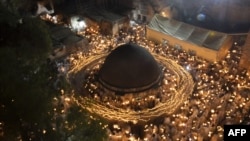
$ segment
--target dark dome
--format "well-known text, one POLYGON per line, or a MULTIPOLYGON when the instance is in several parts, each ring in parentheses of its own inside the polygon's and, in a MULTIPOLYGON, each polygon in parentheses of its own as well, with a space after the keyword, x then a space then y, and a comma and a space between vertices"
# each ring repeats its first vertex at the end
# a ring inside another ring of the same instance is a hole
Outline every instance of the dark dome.
POLYGON ((158 64, 152 55, 144 48, 134 44, 125 44, 120 46, 115 49, 108 55, 101 68, 99 74, 99 79, 101 83, 106 87, 114 91, 123 92, 133 92, 142 91, 147 89, 153 86, 158 83, 161 77, 161 70, 158 64))

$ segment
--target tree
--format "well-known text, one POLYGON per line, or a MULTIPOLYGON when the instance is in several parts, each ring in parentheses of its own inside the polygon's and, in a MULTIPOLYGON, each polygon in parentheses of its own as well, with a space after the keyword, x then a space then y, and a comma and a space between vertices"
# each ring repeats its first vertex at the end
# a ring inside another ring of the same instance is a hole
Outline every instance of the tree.
MULTIPOLYGON (((72 132, 61 127, 63 132, 58 132, 53 129, 53 124, 63 125, 64 121, 58 120, 61 118, 55 118, 53 100, 56 97, 60 96, 60 89, 68 89, 66 82, 61 81, 62 85, 58 89, 54 89, 53 84, 54 80, 57 79, 57 72, 51 65, 47 63, 47 57, 51 50, 52 44, 46 24, 38 18, 22 17, 14 12, 3 6, 0 4, 0 28, 1 26, 0 35, 0 85, 0 130, 0 140, 8 141, 23 140, 40 140, 44 139, 51 140, 61 140, 61 136, 65 134, 77 136, 76 135, 81 133, 77 131, 72 132)), ((75 124, 75 129, 82 129, 78 131, 88 132, 89 130, 98 131, 103 134, 104 131, 100 129, 100 126, 92 126, 98 124, 92 124, 89 126, 85 126, 89 124, 79 124, 79 126, 75 120, 80 120, 72 118, 69 123, 75 124)), ((87 115, 84 111, 79 113, 79 110, 72 110, 71 115, 83 114, 82 123, 87 115)))
MULTIPOLYGON (((105 121, 96 118, 82 109, 77 105, 73 103, 70 108, 65 117, 58 117, 56 120, 57 126, 56 130, 58 131, 56 135, 60 140, 65 141, 103 141, 107 138, 106 131, 103 126, 104 124, 105 126, 105 121)), ((48 139, 47 140, 51 139, 51 135, 50 135, 48 139)))
POLYGON ((47 55, 51 48, 51 41, 46 29, 46 25, 41 21, 39 19, 26 17, 20 21, 20 16, 11 12, 6 8, 1 6, 1 10, 0 25, 3 30, 1 30, 0 43, 1 43, 0 52, 0 102, 1 106, 0 117, 0 121, 3 122, 4 134, 4 140, 14 140, 19 134, 24 140, 28 138, 29 130, 33 128, 39 128, 31 126, 39 126, 47 117, 47 111, 50 106, 51 92, 52 90, 48 88, 48 79, 49 71, 46 62, 47 55))

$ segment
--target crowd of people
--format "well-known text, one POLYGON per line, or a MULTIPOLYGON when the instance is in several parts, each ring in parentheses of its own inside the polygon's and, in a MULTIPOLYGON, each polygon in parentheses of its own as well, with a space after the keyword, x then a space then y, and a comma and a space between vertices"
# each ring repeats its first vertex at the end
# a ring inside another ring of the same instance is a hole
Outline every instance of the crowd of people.
MULTIPOLYGON (((137 126, 132 123, 114 122, 110 122, 110 126, 106 129, 109 135, 109 140, 120 141, 128 140, 149 141, 200 141, 205 140, 218 141, 223 140, 223 125, 230 124, 250 124, 250 103, 249 96, 250 82, 249 75, 246 70, 242 70, 237 67, 241 56, 241 47, 234 44, 224 59, 217 62, 210 62, 201 58, 190 52, 186 52, 180 48, 169 46, 167 43, 157 44, 146 39, 144 26, 137 25, 133 27, 126 32, 120 31, 117 35, 111 36, 104 36, 97 32, 93 32, 93 29, 87 29, 83 32, 79 34, 89 39, 90 50, 87 52, 78 52, 71 55, 64 59, 63 61, 65 65, 69 69, 73 66, 77 65, 81 60, 96 54, 106 53, 109 52, 122 43, 132 42, 147 48, 149 51, 171 59, 175 61, 181 66, 185 68, 192 76, 195 84, 192 95, 171 115, 165 115, 145 123, 140 123, 138 130, 134 130, 133 127, 137 126)), ((111 102, 115 99, 106 101, 104 97, 103 99, 101 90, 99 94, 93 95, 94 98, 98 99, 102 102, 111 102)), ((168 72, 164 79, 166 82, 167 76, 171 77, 171 72, 168 72)), ((175 82, 172 79, 168 79, 169 83, 174 85, 175 82)), ((66 71, 62 64, 60 64, 60 70, 66 71)), ((117 107, 121 106, 122 102, 117 100, 117 107)), ((149 105, 145 106, 145 105, 139 108, 151 108, 149 105)), ((128 105, 133 102, 126 103, 126 99, 124 104, 128 105)), ((129 107, 135 110, 137 109, 132 106, 129 107)), ((169 88, 163 89, 168 92, 169 88)))

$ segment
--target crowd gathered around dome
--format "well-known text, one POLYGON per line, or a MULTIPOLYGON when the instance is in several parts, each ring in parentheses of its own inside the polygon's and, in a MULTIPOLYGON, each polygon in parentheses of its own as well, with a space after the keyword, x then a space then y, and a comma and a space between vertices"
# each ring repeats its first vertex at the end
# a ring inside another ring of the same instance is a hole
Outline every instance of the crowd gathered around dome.
MULTIPOLYGON (((210 62, 199 57, 194 52, 186 52, 180 47, 173 47, 164 42, 157 44, 146 39, 145 34, 145 25, 137 25, 130 27, 129 31, 121 31, 116 35, 103 35, 92 28, 87 28, 83 31, 78 33, 89 40, 89 51, 85 52, 79 51, 66 57, 57 63, 60 74, 65 75, 72 67, 76 66, 83 60, 92 56, 110 52, 120 44, 131 42, 146 48, 151 52, 173 60, 188 71, 191 75, 195 85, 192 93, 174 113, 169 115, 164 115, 144 123, 138 123, 128 122, 110 121, 110 125, 106 127, 109 136, 109 140, 116 141, 134 140, 143 141, 200 141, 205 140, 218 141, 223 140, 223 126, 233 124, 250 124, 250 97, 249 93, 250 89, 250 80, 249 75, 246 70, 239 69, 238 66, 241 54, 242 48, 235 43, 231 48, 227 55, 223 60, 216 62, 210 62)), ((88 82, 80 87, 86 89, 93 98, 100 102, 113 104, 120 108, 129 108, 138 111, 145 108, 149 109, 159 102, 170 97, 172 93, 170 88, 175 88, 176 82, 174 77, 169 69, 165 67, 162 83, 166 83, 158 89, 153 88, 149 91, 160 91, 169 94, 164 97, 161 95, 148 95, 142 92, 136 96, 128 94, 117 98, 115 94, 99 85, 95 81, 94 75, 88 75, 91 77, 86 77, 88 82), (143 98, 137 101, 138 95, 143 98), (104 92, 109 95, 103 95, 104 92)), ((90 74, 98 70, 99 66, 96 66, 96 69, 90 70, 90 74)))

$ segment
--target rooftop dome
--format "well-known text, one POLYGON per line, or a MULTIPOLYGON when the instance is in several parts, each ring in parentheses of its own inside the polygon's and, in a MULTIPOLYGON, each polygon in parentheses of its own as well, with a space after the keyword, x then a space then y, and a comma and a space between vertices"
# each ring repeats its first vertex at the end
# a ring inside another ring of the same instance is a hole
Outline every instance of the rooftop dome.
POLYGON ((121 92, 136 92, 145 90, 153 86, 158 83, 161 77, 161 70, 158 64, 152 55, 144 48, 134 44, 123 44, 112 51, 106 58, 103 65, 100 69, 99 76, 99 80, 105 87, 114 91, 121 92))

